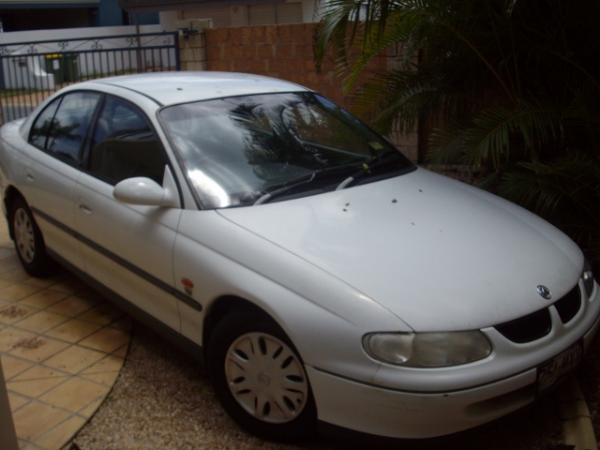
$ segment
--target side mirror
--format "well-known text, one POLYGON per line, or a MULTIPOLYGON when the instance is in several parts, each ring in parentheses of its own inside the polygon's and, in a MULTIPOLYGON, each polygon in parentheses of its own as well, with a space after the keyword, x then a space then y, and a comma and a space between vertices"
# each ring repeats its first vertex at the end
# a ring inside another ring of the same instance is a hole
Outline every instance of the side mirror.
POLYGON ((135 177, 126 179, 120 182, 114 187, 113 196, 118 200, 122 202, 132 204, 165 207, 172 207, 177 206, 177 197, 169 190, 164 188, 150 178, 142 177, 135 177))

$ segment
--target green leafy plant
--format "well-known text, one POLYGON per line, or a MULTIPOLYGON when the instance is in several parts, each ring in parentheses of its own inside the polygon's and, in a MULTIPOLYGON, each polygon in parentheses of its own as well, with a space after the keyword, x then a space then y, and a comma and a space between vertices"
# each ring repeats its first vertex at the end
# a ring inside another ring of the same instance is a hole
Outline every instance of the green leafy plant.
POLYGON ((600 3, 596 0, 430 0, 330 0, 324 3, 324 15, 316 36, 315 52, 318 63, 333 57, 338 72, 345 78, 344 88, 353 95, 355 108, 382 132, 388 132, 393 125, 402 131, 411 131, 417 126, 427 144, 426 161, 435 164, 466 164, 477 172, 482 186, 521 204, 551 221, 573 237, 598 267, 600 259, 600 3), (399 49, 389 69, 373 73, 369 69, 375 59, 399 49))

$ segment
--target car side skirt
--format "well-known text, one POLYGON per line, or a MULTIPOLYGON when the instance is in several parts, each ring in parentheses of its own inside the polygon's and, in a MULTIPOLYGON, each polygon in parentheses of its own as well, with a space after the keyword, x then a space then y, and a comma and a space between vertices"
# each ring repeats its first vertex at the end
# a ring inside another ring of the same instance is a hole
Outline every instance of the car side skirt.
POLYGON ((202 346, 184 336, 166 325, 105 285, 81 270, 62 257, 51 249, 47 247, 47 251, 50 256, 87 284, 96 290, 103 296, 112 302, 125 312, 164 337, 183 350, 200 363, 204 363, 204 352, 202 346))

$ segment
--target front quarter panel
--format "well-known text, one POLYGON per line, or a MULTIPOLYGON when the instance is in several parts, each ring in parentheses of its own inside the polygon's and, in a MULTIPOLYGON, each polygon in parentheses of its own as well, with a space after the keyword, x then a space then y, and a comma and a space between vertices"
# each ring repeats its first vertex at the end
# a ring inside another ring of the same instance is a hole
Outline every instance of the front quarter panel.
MULTIPOLYGON (((0 130, 0 188, 3 200, 6 195, 6 190, 10 185, 21 185, 25 173, 24 169, 27 159, 22 152, 22 148, 25 144, 19 131, 22 120, 5 124, 0 130)), ((4 214, 6 215, 5 205, 2 201, 2 206, 4 214)))
POLYGON ((248 300, 264 310, 285 330, 307 365, 371 382, 380 364, 367 357, 362 348, 362 335, 374 329, 410 330, 403 322, 379 305, 344 283, 294 255, 228 221, 214 211, 183 211, 175 247, 174 275, 177 288, 182 289, 181 280, 186 277, 195 284, 191 296, 204 307, 201 313, 181 303, 182 333, 196 342, 201 343, 204 318, 215 300, 223 296, 236 296, 248 300))

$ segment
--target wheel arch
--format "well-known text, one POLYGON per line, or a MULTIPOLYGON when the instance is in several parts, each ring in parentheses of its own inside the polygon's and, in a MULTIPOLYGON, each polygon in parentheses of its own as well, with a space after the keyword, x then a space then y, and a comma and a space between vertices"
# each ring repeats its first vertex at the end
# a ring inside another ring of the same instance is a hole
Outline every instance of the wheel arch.
POLYGON ((209 339, 216 325, 228 314, 234 311, 241 311, 245 310, 260 314, 271 320, 280 326, 275 318, 258 305, 249 300, 237 295, 222 295, 214 300, 210 305, 205 315, 203 322, 202 333, 202 340, 205 351, 208 346, 209 339))
POLYGON ((3 198, 4 204, 5 212, 7 220, 10 238, 14 240, 14 233, 13 226, 11 222, 8 218, 13 203, 15 199, 20 198, 25 201, 23 194, 13 185, 9 185, 4 192, 4 200, 3 198))

